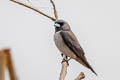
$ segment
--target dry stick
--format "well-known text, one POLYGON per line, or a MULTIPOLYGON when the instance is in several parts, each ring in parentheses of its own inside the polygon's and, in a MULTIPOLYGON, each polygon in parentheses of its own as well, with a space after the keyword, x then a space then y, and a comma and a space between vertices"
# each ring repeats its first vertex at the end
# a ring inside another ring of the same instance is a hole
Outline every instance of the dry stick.
POLYGON ((85 78, 85 75, 82 71, 80 74, 75 80, 81 80, 85 78))
MULTIPOLYGON (((67 72, 68 63, 66 61, 62 63, 62 67, 59 80, 65 80, 65 79, 67 72)), ((82 71, 80 74, 75 80, 81 80, 85 78, 85 75, 82 71)))
POLYGON ((10 80, 17 80, 16 74, 14 69, 12 59, 11 60, 10 50, 8 49, 3 49, 5 50, 0 51, 0 80, 5 80, 5 69, 8 67, 9 72, 10 76, 10 80))
POLYGON ((2 51, 0 51, 0 80, 5 80, 5 69, 7 65, 6 56, 6 54, 2 51))
MULTIPOLYGON (((62 67, 59 80, 65 80, 65 79, 67 72, 68 63, 65 61, 62 63, 62 67)), ((75 80, 81 80, 85 78, 85 75, 82 71, 80 74, 75 80)))
POLYGON ((28 5, 18 1, 13 0, 9 0, 23 6, 33 10, 39 13, 44 16, 45 16, 53 21, 56 21, 56 19, 50 16, 49 16, 46 14, 37 9, 30 6, 28 6, 28 5))
POLYGON ((12 58, 10 52, 9 48, 7 51, 6 49, 7 59, 8 69, 10 77, 10 80, 17 80, 17 76, 15 71, 12 58))
MULTIPOLYGON (((69 64, 68 61, 69 61, 65 55, 63 55, 62 67, 59 80, 65 80, 65 78, 67 74, 67 68, 69 64)), ((82 71, 80 74, 75 80, 81 80, 85 78, 85 75, 82 71)))
POLYGON ((51 0, 49 1, 52 3, 54 11, 55 18, 58 19, 58 15, 54 2, 51 0))
POLYGON ((62 63, 62 67, 59 80, 65 80, 65 79, 67 72, 68 63, 65 61, 62 63))

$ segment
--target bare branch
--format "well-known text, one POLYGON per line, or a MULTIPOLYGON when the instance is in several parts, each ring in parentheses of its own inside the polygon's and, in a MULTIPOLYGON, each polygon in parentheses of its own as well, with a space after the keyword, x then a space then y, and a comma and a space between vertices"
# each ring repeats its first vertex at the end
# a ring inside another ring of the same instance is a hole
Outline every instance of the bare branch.
POLYGON ((53 21, 56 21, 56 19, 50 16, 49 16, 46 14, 37 9, 30 6, 28 6, 28 5, 18 1, 13 0, 9 0, 23 6, 33 10, 39 13, 44 16, 45 16, 53 21))
POLYGON ((68 64, 66 61, 62 63, 62 70, 61 71, 59 80, 64 80, 66 76, 67 72, 67 68, 68 64))
POLYGON ((64 54, 63 56, 62 67, 60 75, 59 80, 65 80, 65 79, 67 72, 68 63, 67 58, 64 54))
POLYGON ((54 15, 56 19, 58 19, 58 15, 55 4, 53 4, 55 3, 51 0, 50 1, 52 4, 54 11, 54 15))
MULTIPOLYGON (((71 59, 67 59, 67 58, 64 54, 63 56, 62 67, 59 80, 65 80, 65 78, 67 74, 67 68, 69 64, 68 61, 71 59)), ((85 75, 82 71, 80 74, 75 80, 81 80, 85 78, 85 75)))
POLYGON ((10 80, 17 80, 16 74, 14 68, 13 63, 11 58, 10 51, 9 49, 3 49, 5 50, 1 50, 0 53, 0 80, 5 80, 5 71, 8 67, 10 78, 10 80))
POLYGON ((82 71, 80 74, 75 80, 81 80, 85 78, 85 75, 82 71))
POLYGON ((5 69, 7 65, 6 56, 6 54, 2 51, 0 51, 0 80, 5 80, 5 69))
POLYGON ((9 48, 8 50, 7 48, 5 51, 7 55, 7 59, 8 69, 10 77, 10 80, 17 80, 17 76, 15 70, 12 58, 10 52, 9 48))

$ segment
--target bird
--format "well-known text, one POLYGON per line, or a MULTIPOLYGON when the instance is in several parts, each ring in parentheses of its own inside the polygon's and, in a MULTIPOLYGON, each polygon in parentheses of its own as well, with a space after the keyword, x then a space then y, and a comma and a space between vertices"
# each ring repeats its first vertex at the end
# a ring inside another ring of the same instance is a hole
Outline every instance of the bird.
POLYGON ((83 49, 80 45, 78 40, 72 31, 69 24, 65 21, 63 20, 56 20, 54 23, 55 28, 54 41, 58 49, 61 53, 67 57, 71 57, 70 58, 75 60, 84 66, 89 69, 96 75, 97 75, 97 74, 88 62, 86 56, 85 58, 85 53, 83 49))

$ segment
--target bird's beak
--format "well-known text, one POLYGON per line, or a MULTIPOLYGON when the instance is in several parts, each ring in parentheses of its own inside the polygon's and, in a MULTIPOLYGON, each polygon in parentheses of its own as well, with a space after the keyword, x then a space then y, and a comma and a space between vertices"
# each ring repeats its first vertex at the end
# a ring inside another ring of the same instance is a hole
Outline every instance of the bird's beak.
POLYGON ((60 26, 60 24, 56 23, 55 22, 54 26, 59 28, 60 26))

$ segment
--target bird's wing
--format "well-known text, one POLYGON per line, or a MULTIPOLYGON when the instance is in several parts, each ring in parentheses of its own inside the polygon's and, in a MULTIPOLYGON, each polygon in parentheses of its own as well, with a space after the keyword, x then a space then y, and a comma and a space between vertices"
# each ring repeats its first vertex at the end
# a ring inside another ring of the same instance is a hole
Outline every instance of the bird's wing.
POLYGON ((75 53, 77 57, 82 58, 80 57, 84 56, 85 53, 84 52, 80 45, 76 39, 77 38, 73 35, 72 35, 67 31, 63 31, 60 33, 66 45, 75 53))
POLYGON ((78 43, 77 39, 73 33, 68 31, 61 31, 61 33, 60 33, 65 43, 75 54, 79 59, 80 60, 84 63, 82 64, 91 70, 91 71, 97 75, 96 73, 91 66, 87 61, 86 56, 85 58, 85 54, 83 50, 80 46, 79 41, 78 43))

